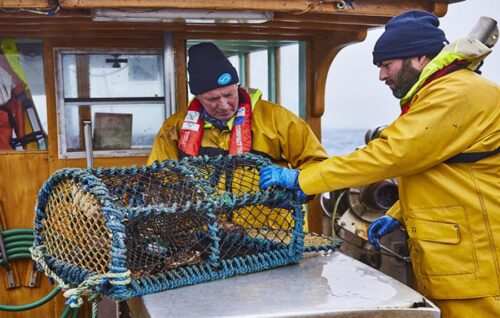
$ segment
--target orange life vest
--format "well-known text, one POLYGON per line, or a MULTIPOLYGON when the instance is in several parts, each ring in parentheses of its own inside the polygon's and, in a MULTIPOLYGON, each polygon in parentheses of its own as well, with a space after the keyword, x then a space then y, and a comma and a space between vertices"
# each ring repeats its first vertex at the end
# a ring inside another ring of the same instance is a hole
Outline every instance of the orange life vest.
MULTIPOLYGON (((238 88, 240 100, 231 131, 229 150, 229 154, 239 154, 251 151, 252 143, 251 125, 252 107, 250 96, 244 89, 238 88)), ((201 115, 203 107, 198 99, 194 99, 188 106, 187 113, 182 127, 180 131, 180 135, 178 145, 179 149, 185 154, 191 156, 198 156, 200 149, 204 126, 204 122, 201 115)))

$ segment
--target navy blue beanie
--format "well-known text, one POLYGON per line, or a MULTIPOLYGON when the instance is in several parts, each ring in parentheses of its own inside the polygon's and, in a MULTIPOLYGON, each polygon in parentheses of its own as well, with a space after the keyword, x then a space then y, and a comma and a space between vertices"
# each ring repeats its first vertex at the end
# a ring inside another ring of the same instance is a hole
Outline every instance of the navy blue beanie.
POLYGON ((383 61, 394 59, 406 58, 425 55, 434 55, 439 53, 448 42, 443 31, 438 28, 439 24, 439 19, 434 14, 424 11, 408 11, 389 20, 385 27, 385 31, 376 42, 373 52, 373 63, 377 64, 383 61))
POLYGON ((188 51, 188 55, 189 59, 188 63, 189 81, 190 92, 194 95, 198 95, 209 91, 216 88, 223 87, 238 83, 239 79, 236 70, 218 47, 212 43, 206 42, 192 46, 188 51))

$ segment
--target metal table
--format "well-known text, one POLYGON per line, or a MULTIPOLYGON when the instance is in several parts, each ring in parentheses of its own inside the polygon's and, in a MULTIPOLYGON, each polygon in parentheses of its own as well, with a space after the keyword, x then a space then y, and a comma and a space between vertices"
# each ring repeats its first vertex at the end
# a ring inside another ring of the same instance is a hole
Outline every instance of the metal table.
POLYGON ((133 317, 275 317, 413 317, 440 317, 439 309, 420 294, 396 280, 350 257, 338 252, 324 255, 308 255, 298 264, 247 275, 171 290, 130 300, 128 303, 133 317))

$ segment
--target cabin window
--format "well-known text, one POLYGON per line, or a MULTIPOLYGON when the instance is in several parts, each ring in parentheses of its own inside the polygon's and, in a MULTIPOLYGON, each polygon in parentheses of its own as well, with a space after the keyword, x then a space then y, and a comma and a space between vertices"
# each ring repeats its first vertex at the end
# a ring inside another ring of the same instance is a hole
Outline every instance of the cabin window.
POLYGON ((83 158, 85 149, 84 134, 84 121, 92 121, 93 152, 95 157, 112 156, 148 155, 156 134, 165 118, 165 94, 163 65, 163 56, 161 52, 153 51, 105 51, 100 52, 96 50, 80 51, 59 50, 56 55, 57 61, 59 134, 60 158, 83 158))
POLYGON ((24 39, 0 38, 0 151, 41 150, 47 150, 47 119, 43 61, 43 44, 42 40, 24 39))
MULTIPOLYGON (((240 86, 255 88, 260 90, 264 99, 280 104, 297 115, 305 119, 305 72, 305 43, 301 41, 278 41, 256 40, 188 40, 187 48, 204 41, 212 41, 225 53, 229 60, 236 69, 240 80, 240 86)), ((189 99, 194 97, 189 93, 189 99)))
POLYGON ((270 80, 268 72, 268 53, 267 49, 263 50, 260 50, 249 53, 248 56, 247 63, 249 63, 249 75, 248 73, 249 83, 246 85, 253 88, 257 88, 262 91, 262 98, 268 100, 269 100, 269 89, 268 85, 270 80))
MULTIPOLYGON (((300 105, 306 101, 301 102, 300 98, 305 96, 305 92, 301 92, 300 90, 305 88, 305 61, 300 60, 306 56, 300 53, 300 44, 297 43, 292 44, 280 47, 278 52, 279 56, 278 62, 279 72, 279 87, 277 87, 277 93, 279 102, 297 115, 303 115, 300 111, 300 105), (303 71, 300 70, 301 67, 303 71)), ((304 112, 304 119, 305 117, 305 110, 304 112)))

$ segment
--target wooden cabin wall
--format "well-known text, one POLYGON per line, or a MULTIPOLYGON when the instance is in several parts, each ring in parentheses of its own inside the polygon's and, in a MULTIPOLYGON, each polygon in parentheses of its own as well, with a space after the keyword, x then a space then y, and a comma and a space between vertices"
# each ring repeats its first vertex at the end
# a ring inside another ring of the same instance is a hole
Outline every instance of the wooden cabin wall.
MULTIPOLYGON (((0 187, 0 203, 4 229, 33 228, 34 208, 37 194, 40 188, 49 175, 47 151, 31 151, 27 152, 12 152, 0 154, 0 174, 1 178, 0 187)), ((15 276, 16 282, 19 287, 7 290, 5 267, 0 266, 0 303, 8 305, 20 305, 30 303, 45 296, 53 287, 42 273, 39 273, 40 286, 37 288, 23 287, 29 283, 29 276, 32 269, 32 261, 26 260, 16 260, 11 262, 15 276)), ((61 294, 56 301, 52 301, 42 306, 29 311, 15 312, 0 311, 0 317, 51 317, 60 303, 64 301, 61 294)))
MULTIPOLYGON (((124 48, 163 48, 162 32, 155 32, 149 35, 144 39, 125 39, 120 36, 116 38, 111 31, 106 34, 100 32, 98 39, 85 32, 82 37, 52 37, 53 33, 47 37, 33 36, 44 41, 44 52, 45 88, 47 103, 48 139, 47 150, 41 151, 22 151, 0 152, 0 199, 4 222, 4 229, 33 228, 34 224, 34 210, 37 194, 43 183, 53 173, 59 169, 69 167, 86 167, 86 159, 58 159, 58 147, 55 68, 55 62, 54 49, 59 48, 89 48, 93 47, 124 48)), ((36 288, 23 287, 7 290, 4 268, 0 265, 0 304, 19 305, 30 303, 43 297, 51 291, 53 287, 43 273, 39 273, 40 286, 36 288)), ((12 312, 0 311, 0 318, 7 317, 59 317, 64 309, 66 299, 59 293, 54 299, 39 307, 28 311, 12 312)), ((124 166, 145 164, 147 156, 134 156, 132 157, 111 157, 94 159, 94 166, 124 166)), ((17 260, 12 263, 16 276, 16 280, 20 285, 27 284, 32 262, 28 260, 17 260)), ((81 309, 80 317, 86 317, 89 313, 89 307, 81 309)), ((179 93, 179 97, 185 95, 185 89, 179 93)))

